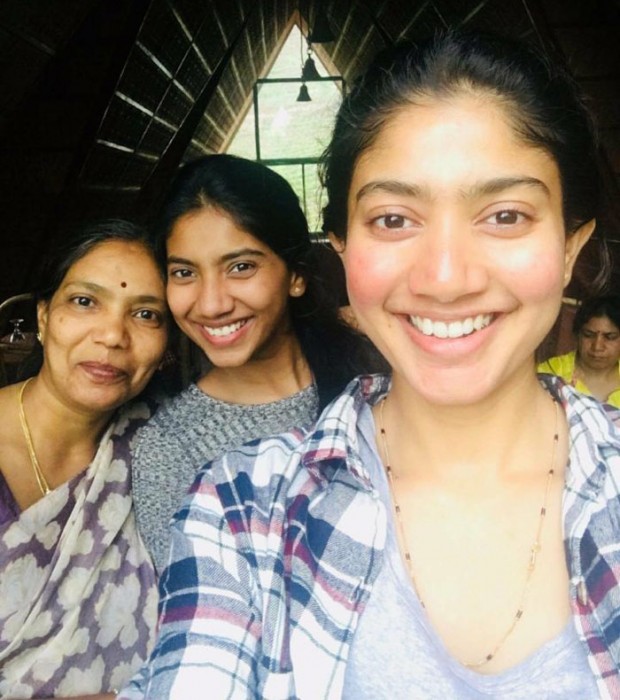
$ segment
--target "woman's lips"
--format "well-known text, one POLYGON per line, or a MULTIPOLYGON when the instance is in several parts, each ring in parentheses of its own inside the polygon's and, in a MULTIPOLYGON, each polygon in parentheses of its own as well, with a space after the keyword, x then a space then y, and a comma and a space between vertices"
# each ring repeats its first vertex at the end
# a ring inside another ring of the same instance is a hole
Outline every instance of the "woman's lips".
POLYGON ((97 381, 104 382, 114 382, 126 376, 126 372, 118 367, 109 364, 94 362, 84 362, 79 364, 88 374, 92 378, 97 381))
POLYGON ((208 325, 203 322, 195 324, 199 330, 201 335, 210 347, 218 347, 225 348, 236 344, 239 339, 245 336, 251 325, 252 318, 245 318, 230 323, 217 325, 208 325))
POLYGON ((463 318, 459 320, 445 321, 436 321, 426 317, 422 317, 418 315, 409 316, 410 323, 418 330, 426 336, 432 336, 442 339, 447 338, 454 339, 469 335, 486 327, 493 321, 493 314, 476 314, 478 315, 463 318))
POLYGON ((246 318, 232 323, 220 326, 211 326, 203 324, 202 327, 209 336, 216 337, 225 337, 234 333, 243 327, 247 322, 246 318))

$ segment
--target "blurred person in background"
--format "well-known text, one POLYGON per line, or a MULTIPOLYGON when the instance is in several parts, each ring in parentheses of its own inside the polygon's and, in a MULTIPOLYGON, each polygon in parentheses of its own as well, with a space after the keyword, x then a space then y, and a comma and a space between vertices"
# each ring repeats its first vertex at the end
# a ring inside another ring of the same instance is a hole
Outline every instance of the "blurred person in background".
POLYGON ((576 350, 565 354, 552 357, 539 364, 538 372, 557 375, 583 393, 594 397, 617 408, 620 408, 620 295, 607 295, 589 298, 579 305, 574 318, 572 331, 576 341, 576 350))

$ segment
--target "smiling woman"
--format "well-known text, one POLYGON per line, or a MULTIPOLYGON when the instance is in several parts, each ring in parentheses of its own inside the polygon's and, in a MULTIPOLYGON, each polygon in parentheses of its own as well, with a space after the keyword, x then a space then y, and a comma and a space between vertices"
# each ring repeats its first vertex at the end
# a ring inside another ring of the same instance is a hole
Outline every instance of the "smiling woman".
POLYGON ((155 623, 157 599, 153 566, 136 532, 130 497, 129 440, 151 412, 143 402, 120 408, 143 391, 158 366, 167 342, 167 315, 163 277, 143 231, 126 221, 108 220, 84 227, 50 258, 41 276, 37 300, 41 365, 38 373, 24 382, 0 389, 0 680, 0 695, 4 698, 56 697, 107 692, 122 684, 149 650, 155 623))
POLYGON ((322 408, 359 372, 372 370, 378 362, 366 339, 339 318, 337 297, 328 279, 323 278, 298 199, 286 180, 262 164, 225 154, 204 157, 184 166, 173 183, 157 225, 157 238, 168 273, 167 296, 171 311, 179 328, 202 353, 202 370, 186 389, 166 403, 136 436, 132 463, 134 500, 139 528, 160 572, 165 567, 169 549, 169 522, 202 465, 216 456, 251 439, 311 424, 322 408))
POLYGON ((381 55, 344 98, 325 160, 325 228, 344 263, 350 302, 357 321, 390 363, 391 374, 360 377, 327 407, 309 433, 291 432, 244 446, 205 466, 175 519, 170 566, 163 578, 159 640, 149 662, 120 697, 187 697, 196 683, 218 688, 219 697, 310 698, 554 698, 568 700, 620 697, 620 491, 620 434, 601 405, 554 378, 536 375, 534 351, 554 322, 577 257, 594 228, 598 204, 596 138, 582 98, 569 75, 528 46, 498 37, 447 31, 418 47, 402 46, 381 55))
POLYGON ((593 229, 593 222, 585 225, 565 241, 560 175, 552 156, 540 149, 526 148, 514 136, 503 105, 483 104, 479 95, 465 93, 441 99, 422 99, 391 117, 390 128, 379 132, 374 143, 358 159, 350 187, 346 244, 333 234, 333 243, 342 253, 352 305, 361 327, 365 328, 394 370, 394 377, 403 376, 422 402, 447 405, 454 402, 476 403, 504 381, 519 384, 532 369, 530 358, 557 316, 562 289, 569 280, 575 257, 593 229), (444 142, 453 144, 449 150, 441 149, 444 142))

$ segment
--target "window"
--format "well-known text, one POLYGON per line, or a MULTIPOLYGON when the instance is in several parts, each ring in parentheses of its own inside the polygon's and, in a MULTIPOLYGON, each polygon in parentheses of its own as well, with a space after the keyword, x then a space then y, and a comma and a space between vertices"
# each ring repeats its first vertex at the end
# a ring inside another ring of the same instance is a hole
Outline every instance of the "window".
POLYGON ((344 84, 342 77, 329 76, 316 54, 312 56, 321 79, 307 81, 306 85, 311 101, 297 101, 302 84, 301 75, 302 65, 306 59, 306 43, 298 27, 294 25, 267 78, 258 80, 255 85, 252 105, 227 149, 229 153, 261 161, 279 173, 288 180, 298 195, 312 231, 319 232, 321 228, 322 195, 318 175, 317 162, 329 140, 335 115, 341 101, 344 84))

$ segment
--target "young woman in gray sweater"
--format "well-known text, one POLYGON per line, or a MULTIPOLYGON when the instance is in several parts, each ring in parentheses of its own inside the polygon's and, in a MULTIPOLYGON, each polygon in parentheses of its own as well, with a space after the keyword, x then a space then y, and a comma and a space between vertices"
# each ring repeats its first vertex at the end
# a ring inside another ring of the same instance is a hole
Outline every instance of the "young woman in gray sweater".
POLYGON ((168 555, 168 522, 191 485, 197 470, 207 461, 247 441, 312 423, 320 411, 355 375, 373 368, 375 354, 367 340, 339 318, 338 296, 319 268, 317 250, 313 248, 305 219, 294 191, 280 175, 256 162, 228 155, 205 156, 182 167, 173 183, 156 228, 156 241, 167 270, 167 299, 178 327, 202 353, 203 371, 183 391, 164 403, 150 422, 137 434, 133 447, 133 492, 139 529, 160 573, 168 555))

